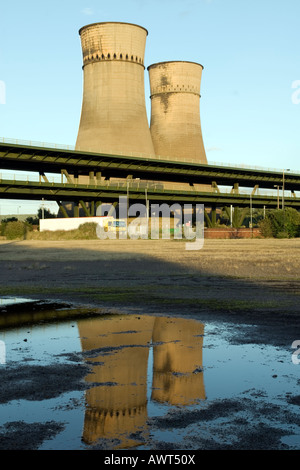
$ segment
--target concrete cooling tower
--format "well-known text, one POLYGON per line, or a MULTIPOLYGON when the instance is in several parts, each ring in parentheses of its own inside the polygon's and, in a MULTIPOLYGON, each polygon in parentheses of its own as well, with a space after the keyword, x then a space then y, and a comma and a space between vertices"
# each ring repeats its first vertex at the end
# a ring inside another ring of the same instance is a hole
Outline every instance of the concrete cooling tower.
POLYGON ((148 67, 150 84, 151 100, 151 119, 150 128, 154 147, 156 155, 165 156, 169 157, 175 160, 192 162, 197 163, 207 163, 206 155, 203 142, 200 118, 200 87, 203 67, 199 64, 191 62, 181 61, 155 63, 148 67))
POLYGON ((81 39, 83 58, 83 69, 84 75, 82 109, 80 122, 76 145, 76 150, 115 154, 154 156, 154 151, 146 111, 144 77, 145 73, 144 58, 146 40, 148 32, 145 28, 133 24, 113 22, 105 22, 84 26, 79 32, 81 39))

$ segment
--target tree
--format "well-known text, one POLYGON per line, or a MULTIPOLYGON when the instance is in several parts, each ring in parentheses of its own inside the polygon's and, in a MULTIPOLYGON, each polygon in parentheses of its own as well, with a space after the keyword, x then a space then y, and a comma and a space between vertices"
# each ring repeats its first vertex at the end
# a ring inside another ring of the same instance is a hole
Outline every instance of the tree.
POLYGON ((31 225, 38 225, 39 223, 39 219, 38 217, 34 217, 30 216, 26 218, 25 222, 31 225))
POLYGON ((18 218, 14 217, 7 217, 9 218, 2 219, 2 223, 15 222, 19 221, 18 220, 18 218))
POLYGON ((295 209, 288 207, 283 210, 273 210, 268 212, 265 220, 260 222, 260 228, 263 236, 272 236, 276 238, 291 238, 300 236, 300 213, 295 209))
POLYGON ((8 222, 5 224, 4 235, 8 240, 12 240, 21 238, 25 238, 24 237, 26 233, 26 226, 23 222, 19 221, 10 221, 12 222, 8 222))
POLYGON ((55 218, 57 217, 56 214, 51 213, 48 209, 44 208, 45 209, 39 208, 37 215, 38 219, 42 219, 42 218, 46 219, 55 218))

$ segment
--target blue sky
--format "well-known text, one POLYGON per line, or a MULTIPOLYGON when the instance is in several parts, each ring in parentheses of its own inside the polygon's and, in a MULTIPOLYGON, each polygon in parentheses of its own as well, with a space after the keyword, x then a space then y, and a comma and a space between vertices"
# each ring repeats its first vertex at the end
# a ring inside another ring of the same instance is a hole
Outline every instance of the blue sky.
MULTIPOLYGON (((139 24, 148 30, 145 58, 145 65, 171 60, 186 60, 201 63, 204 67, 201 88, 201 119, 204 142, 209 162, 220 162, 300 171, 299 159, 300 151, 299 129, 300 121, 300 51, 299 30, 300 0, 186 0, 113 0, 107 1, 85 0, 19 1, 2 2, 0 10, 1 41, 0 48, 0 137, 75 145, 81 111, 82 89, 82 57, 78 29, 86 24, 105 21, 119 21, 139 24)), ((150 118, 150 105, 148 73, 145 69, 146 106, 150 118)), ((0 201, 3 212, 7 203, 0 201)))

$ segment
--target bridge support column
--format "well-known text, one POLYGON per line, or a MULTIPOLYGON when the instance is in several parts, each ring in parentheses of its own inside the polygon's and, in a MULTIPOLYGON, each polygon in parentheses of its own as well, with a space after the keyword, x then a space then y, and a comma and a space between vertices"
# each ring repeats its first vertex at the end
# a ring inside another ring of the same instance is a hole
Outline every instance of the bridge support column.
POLYGON ((86 217, 90 217, 91 216, 90 212, 85 203, 83 200, 80 200, 79 202, 84 212, 86 217))
POLYGON ((114 202, 109 210, 107 215, 110 216, 112 216, 114 212, 115 211, 118 204, 118 202, 114 202))
POLYGON ((95 201, 91 201, 90 204, 90 213, 91 217, 94 217, 95 215, 95 201))
POLYGON ((61 175, 62 181, 63 183, 63 176, 65 176, 67 180, 68 183, 70 184, 74 184, 73 178, 72 177, 67 171, 67 170, 62 169, 61 171, 61 175))
POLYGON ((101 172, 97 172, 96 175, 96 180, 97 184, 100 184, 101 182, 102 173, 101 172))
POLYGON ((56 201, 59 207, 59 211, 61 211, 62 215, 66 218, 70 217, 69 216, 64 206, 60 201, 56 201))
POLYGON ((218 186, 216 182, 214 180, 211 185, 212 188, 214 192, 220 193, 220 191, 218 186))
POLYGON ((92 171, 90 171, 89 174, 89 183, 90 185, 94 185, 95 183, 95 173, 92 171))
POLYGON ((79 217, 79 202, 77 201, 75 202, 74 203, 74 217, 79 217))
POLYGON ((236 184, 235 182, 231 191, 232 192, 230 193, 239 194, 239 183, 236 182, 236 184))
POLYGON ((212 204, 210 213, 210 217, 205 209, 204 214, 204 216, 208 227, 211 228, 216 226, 217 224, 217 206, 216 204, 212 204))
POLYGON ((217 223, 217 208, 216 204, 212 204, 211 213, 211 222, 213 227, 215 227, 217 223))

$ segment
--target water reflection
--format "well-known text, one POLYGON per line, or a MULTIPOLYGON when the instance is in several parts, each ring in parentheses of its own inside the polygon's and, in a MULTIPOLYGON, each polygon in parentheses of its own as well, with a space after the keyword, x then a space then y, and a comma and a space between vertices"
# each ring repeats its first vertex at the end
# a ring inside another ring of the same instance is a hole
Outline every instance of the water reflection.
POLYGON ((22 304, 26 304, 36 302, 30 299, 15 297, 14 298, 8 297, 1 297, 0 300, 0 307, 12 306, 22 304))
POLYGON ((91 372, 86 378, 87 383, 97 384, 86 391, 86 405, 83 440, 87 444, 92 444, 102 438, 119 440, 121 449, 138 445, 139 441, 129 436, 142 431, 146 436, 148 413, 147 407, 148 375, 150 369, 152 376, 152 386, 151 401, 176 405, 188 405, 205 398, 205 394, 202 367, 202 353, 204 325, 193 320, 140 316, 112 316, 86 320, 79 320, 77 323, 81 340, 82 351, 86 353, 87 360, 92 366, 91 372), (153 349, 153 355, 149 354, 153 349))
MULTIPOLYGON (((16 313, 0 314, 0 366, 1 386, 0 421, 0 449, 5 447, 5 432, 11 427, 16 430, 18 443, 27 441, 27 429, 32 424, 44 427, 48 423, 54 423, 60 430, 62 423, 66 428, 52 437, 45 437, 39 446, 40 450, 70 450, 89 449, 93 444, 104 449, 129 449, 134 446, 148 450, 161 446, 167 449, 196 449, 207 443, 218 448, 226 447, 230 441, 235 448, 244 445, 239 440, 249 428, 250 443, 257 424, 270 435, 282 432, 286 444, 296 448, 299 441, 299 427, 297 423, 297 406, 299 394, 299 371, 290 358, 292 351, 269 345, 243 342, 249 325, 238 324, 233 332, 241 333, 242 344, 232 344, 232 324, 222 323, 206 323, 204 340, 204 325, 194 320, 160 317, 107 315, 87 310, 69 311, 69 320, 67 310, 37 312, 38 317, 21 309, 16 313), (89 362, 91 370, 85 378, 87 387, 82 387, 82 374, 86 373, 81 361, 89 362), (205 389, 202 368, 202 351, 205 368, 205 389), (203 427, 206 417, 210 418, 203 427)), ((275 439, 274 447, 279 446, 275 439)))

